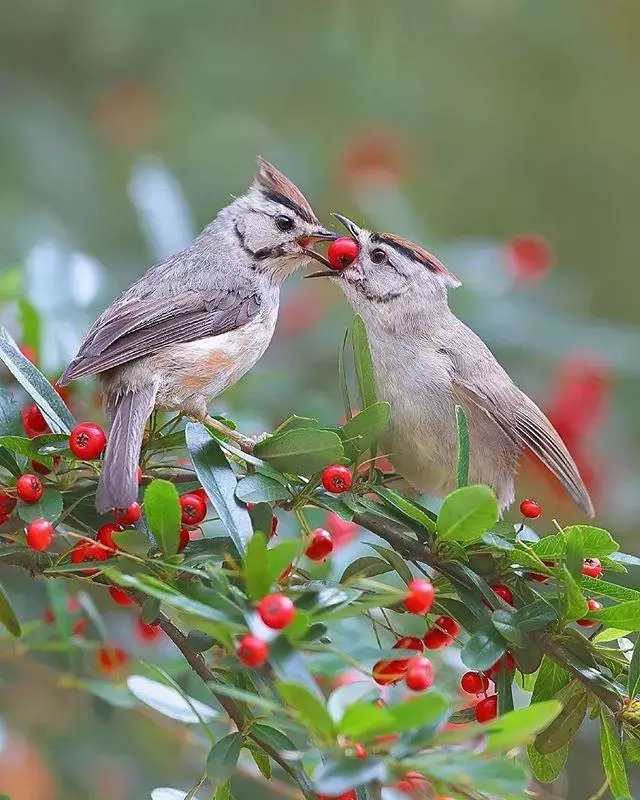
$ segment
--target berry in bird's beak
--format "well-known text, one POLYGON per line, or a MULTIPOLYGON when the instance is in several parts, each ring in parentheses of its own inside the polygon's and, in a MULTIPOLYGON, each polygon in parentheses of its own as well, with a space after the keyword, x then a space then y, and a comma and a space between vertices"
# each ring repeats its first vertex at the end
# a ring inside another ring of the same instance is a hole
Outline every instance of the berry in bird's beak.
POLYGON ((341 237, 330 244, 326 255, 332 270, 341 271, 351 264, 357 258, 359 251, 359 245, 355 240, 349 237, 341 237))

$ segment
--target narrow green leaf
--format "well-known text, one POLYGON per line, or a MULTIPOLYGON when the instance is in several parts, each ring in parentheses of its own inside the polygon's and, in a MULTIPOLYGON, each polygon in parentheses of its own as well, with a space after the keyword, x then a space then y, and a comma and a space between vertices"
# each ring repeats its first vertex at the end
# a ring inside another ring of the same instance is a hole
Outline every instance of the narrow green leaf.
POLYGON ((605 628, 596 634, 591 641, 594 644, 612 642, 616 641, 620 638, 628 636, 630 632, 628 629, 610 628, 605 628))
POLYGON ((21 636, 22 633, 20 624, 3 587, 0 584, 0 622, 7 630, 11 635, 17 638, 21 636))
POLYGON ((467 543, 478 539, 499 520, 499 507, 497 499, 494 493, 488 486, 480 485, 462 487, 451 493, 445 500, 438 515, 437 525, 438 537, 439 541, 452 541, 467 543))
POLYGON ((365 556, 357 559, 346 567, 339 581, 343 584, 364 577, 369 577, 390 572, 393 568, 388 562, 379 558, 372 556, 365 556))
POLYGON ((287 704, 293 708, 302 722, 321 739, 328 742, 332 740, 335 735, 334 723, 326 708, 324 701, 313 694, 304 686, 297 683, 278 681, 275 686, 287 704))
POLYGON ((469 432, 467 416, 463 406, 455 405, 455 411, 457 434, 457 459, 456 482, 456 488, 461 488, 468 485, 469 463, 469 432))
POLYGON ((629 665, 628 686, 628 696, 633 700, 640 692, 640 637, 637 637, 634 646, 632 658, 629 665))
POLYGON ((268 593, 271 585, 271 579, 265 568, 267 560, 267 553, 266 538, 262 533, 258 531, 253 536, 248 544, 244 562, 244 576, 246 588, 249 595, 253 600, 259 599, 268 593))
POLYGON ((231 800, 231 788, 229 782, 225 782, 217 786, 215 791, 214 800, 231 800))
POLYGON ((64 433, 69 434, 75 425, 75 421, 69 410, 43 374, 24 356, 15 342, 3 327, 0 331, 0 358, 29 395, 38 405, 54 433, 64 433))
POLYGON ((640 600, 634 600, 605 608, 599 611, 591 612, 588 614, 588 618, 615 627, 628 629, 630 631, 635 631, 640 630, 640 600))
POLYGON ((20 321, 22 328, 22 335, 21 340, 24 345, 39 353, 41 348, 40 332, 41 328, 39 315, 38 312, 31 302, 24 297, 21 297, 18 303, 20 321))
POLYGON ((270 725, 263 723, 255 723, 251 729, 253 734, 263 742, 278 751, 286 751, 295 752, 297 749, 293 741, 284 733, 270 725))
POLYGON ((511 673, 508 668, 506 657, 504 655, 500 661, 500 666, 497 674, 494 679, 496 687, 496 693, 498 697, 498 713, 501 717, 514 710, 513 689, 513 678, 511 673))
POLYGON ((139 701, 144 703, 160 713, 172 719, 186 723, 199 724, 210 721, 218 716, 218 712, 211 707, 191 697, 182 693, 172 686, 153 680, 141 675, 131 675, 127 680, 127 685, 130 691, 139 701))
POLYGON ((345 423, 340 432, 347 455, 354 461, 357 455, 375 447, 380 434, 387 426, 389 422, 391 411, 390 404, 383 402, 377 402, 367 407, 345 423))
POLYGON ((179 537, 181 524, 181 511, 178 492, 174 484, 166 480, 156 479, 147 486, 144 495, 144 510, 149 529, 162 553, 166 555, 172 555, 178 552, 179 537))
POLYGON ((536 749, 534 744, 530 744, 527 749, 529 759, 535 778, 542 783, 551 783, 559 777, 565 767, 568 757, 569 746, 566 745, 552 753, 546 754, 539 753, 536 749))
POLYGON ((367 543, 371 547, 385 560, 389 563, 407 585, 412 581, 413 576, 404 559, 394 551, 388 548, 378 545, 367 543))
POLYGON ((242 735, 238 732, 234 732, 229 734, 218 741, 211 750, 208 756, 206 766, 206 774, 210 781, 215 784, 226 783, 236 767, 242 745, 242 735))
POLYGON ((604 708, 600 708, 600 733, 602 757, 605 774, 608 780, 611 793, 616 800, 624 800, 631 797, 629 785, 619 740, 613 725, 604 708))
POLYGON ((567 568, 563 567, 566 608, 566 614, 567 620, 572 621, 585 617, 588 611, 588 607, 587 602, 582 593, 580 587, 567 568))
POLYGON ((555 697, 563 703, 562 710, 552 723, 535 738, 535 747, 541 754, 549 754, 567 745, 578 731, 586 715, 589 695, 582 685, 576 681, 560 691, 555 697))
POLYGON ((566 542, 566 549, 565 556, 567 569, 576 582, 579 584, 582 574, 582 569, 584 561, 584 553, 583 538, 580 534, 580 526, 573 526, 567 529, 566 542))
POLYGON ((387 504, 401 513, 401 515, 409 520, 413 529, 415 530, 415 522, 420 527, 431 533, 435 533, 436 527, 435 521, 430 517, 428 512, 417 504, 407 499, 402 495, 387 487, 376 486, 374 489, 375 493, 387 504))
POLYGON ((376 388, 373 363, 364 321, 360 315, 356 314, 352 322, 351 331, 355 370, 361 399, 361 407, 364 409, 376 403, 376 388))
POLYGON ((278 501, 291 499, 291 494, 282 484, 272 478, 255 472, 253 475, 249 475, 238 482, 236 493, 236 497, 245 504, 250 503, 258 503, 262 502, 273 503, 278 501))
POLYGON ((44 519, 54 522, 58 519, 62 512, 63 508, 63 498, 61 493, 56 489, 52 487, 46 487, 40 500, 34 503, 27 503, 18 499, 17 512, 23 521, 27 524, 39 519, 44 519))
POLYGON ((248 747, 250 753, 259 771, 266 780, 270 780, 271 776, 271 766, 269 757, 258 745, 249 744, 248 747))
POLYGON ((346 329, 342 345, 339 352, 338 373, 339 371, 339 381, 346 419, 349 420, 353 415, 345 366, 345 353, 347 342, 349 335, 349 329, 346 329))
POLYGON ((188 423, 186 427, 186 442, 197 476, 207 493, 225 528, 231 537, 239 553, 243 556, 253 531, 250 518, 246 508, 238 502, 235 496, 237 481, 235 474, 226 459, 220 446, 203 425, 196 423, 188 423))
POLYGON ((624 586, 622 586, 584 575, 581 578, 581 587, 595 594, 622 601, 640 600, 640 591, 624 586))
POLYGON ((21 414, 21 409, 12 392, 5 388, 0 387, 0 436, 20 436, 24 433, 21 414))
POLYGON ((310 475, 331 464, 338 463, 344 458, 344 449, 339 435, 333 431, 309 428, 297 428, 275 435, 257 445, 254 449, 254 454, 282 472, 295 474, 310 475))
POLYGON ((461 660, 469 669, 481 671, 488 669, 505 653, 507 643, 503 637, 494 627, 490 626, 482 629, 473 634, 464 646, 461 652, 461 660))

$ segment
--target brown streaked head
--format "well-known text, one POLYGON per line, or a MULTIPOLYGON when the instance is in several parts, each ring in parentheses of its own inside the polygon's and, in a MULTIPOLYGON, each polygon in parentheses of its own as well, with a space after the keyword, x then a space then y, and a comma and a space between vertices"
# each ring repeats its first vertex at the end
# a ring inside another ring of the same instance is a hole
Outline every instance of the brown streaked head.
POLYGON ((283 205, 296 213, 302 219, 311 224, 319 222, 307 199, 293 182, 289 179, 274 166, 261 157, 258 157, 254 181, 264 196, 268 199, 283 205))
POLYGON ((449 270, 432 254, 413 242, 396 234, 390 233, 379 232, 371 234, 371 243, 384 243, 390 246, 403 255, 423 265, 432 272, 438 274, 445 276, 455 282, 460 283, 459 279, 449 270))

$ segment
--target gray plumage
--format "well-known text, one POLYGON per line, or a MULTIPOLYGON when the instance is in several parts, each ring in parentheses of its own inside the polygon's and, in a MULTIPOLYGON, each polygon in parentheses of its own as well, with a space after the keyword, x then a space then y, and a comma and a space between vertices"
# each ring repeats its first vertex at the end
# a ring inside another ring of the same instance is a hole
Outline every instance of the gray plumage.
POLYGON ((336 237, 321 226, 309 204, 297 187, 273 166, 260 158, 254 181, 248 192, 223 209, 189 247, 149 269, 96 320, 84 339, 78 353, 58 382, 61 387, 78 378, 99 375, 106 411, 112 425, 97 493, 98 511, 127 506, 137 498, 136 475, 145 423, 154 408, 183 412, 201 421, 207 417, 207 402, 243 376, 263 354, 273 334, 278 310, 280 285, 286 277, 309 260, 308 246, 316 241, 336 237))
POLYGON ((357 260, 341 272, 323 273, 340 285, 355 311, 362 315, 368 331, 379 397, 392 405, 391 423, 382 443, 400 474, 419 491, 441 497, 455 489, 457 449, 455 405, 460 404, 468 414, 470 437, 470 482, 487 484, 495 490, 503 509, 515 499, 515 480, 520 454, 525 447, 538 457, 561 483, 570 496, 591 517, 594 513, 591 499, 573 459, 553 426, 533 401, 516 386, 481 339, 454 315, 447 302, 447 286, 459 286, 459 281, 434 256, 411 242, 392 234, 371 233, 340 217, 361 247, 357 260))

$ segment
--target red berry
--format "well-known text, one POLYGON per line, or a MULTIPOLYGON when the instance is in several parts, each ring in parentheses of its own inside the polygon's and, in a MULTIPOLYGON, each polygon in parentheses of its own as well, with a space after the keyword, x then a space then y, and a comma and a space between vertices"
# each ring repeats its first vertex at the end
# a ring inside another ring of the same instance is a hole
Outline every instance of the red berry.
POLYGON ((280 630, 288 626, 293 620, 296 614, 296 610, 292 600, 285 595, 280 593, 274 593, 268 595, 261 599, 257 606, 258 613, 264 624, 268 627, 273 629, 280 630))
POLYGON ((322 474, 322 484, 326 490, 335 494, 339 494, 343 492, 348 491, 352 484, 352 475, 349 469, 343 465, 334 464, 325 468, 322 474))
POLYGON ((143 473, 142 469, 139 465, 137 468, 136 475, 137 484, 139 485, 142 483, 143 477, 143 473))
POLYGON ((49 431, 49 426, 41 411, 37 405, 33 405, 22 411, 23 424, 26 432, 31 439, 38 435, 45 433, 49 431))
POLYGON ((423 642, 420 638, 413 636, 406 636, 399 639, 393 646, 394 649, 415 650, 419 652, 422 652, 424 648, 423 642))
POLYGON ((203 501, 206 504, 210 501, 207 494, 204 488, 200 487, 198 488, 193 490, 189 493, 199 496, 203 501))
POLYGON ((546 575, 541 573, 530 573, 530 578, 535 581, 542 583, 548 582, 549 578, 550 577, 546 575))
POLYGON ((481 723, 495 719, 497 716, 497 695, 492 695, 480 701, 475 707, 475 712, 476 720, 481 723))
POLYGON ((476 695, 486 692, 489 686, 489 679, 484 674, 475 672, 466 672, 461 679, 461 688, 469 694, 476 695))
POLYGON ((31 464, 32 469, 42 475, 48 475, 51 473, 51 469, 42 463, 32 459, 31 464))
POLYGON ((69 446, 73 454, 78 458, 86 460, 94 459, 100 456, 106 446, 107 438, 105 432, 99 425, 92 423, 82 423, 74 427, 69 438, 69 446))
POLYGON ((109 548, 115 553, 118 549, 112 537, 114 532, 121 532, 123 529, 121 525, 117 523, 108 523, 98 529, 96 537, 97 541, 109 548))
MULTIPOLYGON (((603 605, 599 602, 590 598, 587 602, 589 611, 597 611, 603 608, 603 605)), ((577 620, 577 624, 583 627, 593 627, 598 623, 595 621, 593 621, 586 618, 582 618, 577 620)))
POLYGON ((408 596, 404 599, 403 604, 408 611, 415 614, 423 614, 428 612, 432 607, 435 595, 435 590, 431 582, 425 579, 413 579, 408 585, 408 596))
POLYGON ((267 661, 269 654, 269 644, 252 635, 246 635, 240 641, 237 646, 237 654, 239 658, 245 665, 256 668, 263 666, 267 661))
POLYGON ((140 617, 136 619, 136 627, 139 638, 143 641, 153 641, 159 637, 162 631, 159 625, 152 625, 145 622, 140 617))
POLYGON ((312 537, 311 542, 304 553, 311 561, 321 561, 327 558, 333 550, 334 546, 331 534, 326 529, 318 528, 312 532, 312 537))
POLYGON ((547 273, 551 266, 553 259, 553 254, 550 244, 542 237, 536 234, 523 234, 511 238, 507 243, 507 254, 509 266, 515 277, 524 280, 535 280, 547 273))
POLYGON ((543 512, 542 506, 536 501, 532 499, 524 499, 520 505, 520 511, 523 516, 530 519, 535 519, 541 516, 543 512))
POLYGON ((127 659, 127 653, 120 647, 102 646, 98 651, 97 658, 98 666, 106 675, 116 671, 126 663, 127 659))
MULTIPOLYGON (((494 663, 489 669, 484 672, 484 675, 488 678, 490 678, 499 671, 502 665, 503 656, 494 663)), ((510 652, 506 652, 507 670, 512 673, 515 670, 516 666, 515 660, 513 656, 510 652)))
POLYGON ((354 751, 356 758, 363 759, 367 758, 368 754, 366 749, 361 743, 357 742, 354 745, 354 751))
POLYGON ((33 549, 39 551, 45 550, 50 546, 55 531, 51 523, 47 520, 43 519, 39 519, 29 524, 26 530, 26 536, 27 544, 33 549))
POLYGON ((357 800, 357 795, 355 790, 351 790, 347 792, 339 795, 332 795, 318 794, 318 800, 357 800))
POLYGON ((435 672, 432 664, 430 660, 421 656, 410 659, 405 678, 405 682, 408 688, 413 691, 424 691, 434 684, 435 676, 435 672))
POLYGON ((182 510, 182 522, 187 525, 197 525, 205 519, 206 515, 206 502, 198 495, 191 492, 180 497, 180 503, 182 510))
POLYGON ((135 524, 140 518, 142 513, 140 504, 136 502, 132 502, 127 508, 114 509, 114 517, 119 524, 123 526, 135 524))
POLYGON ((601 578, 603 571, 600 560, 596 558, 591 558, 589 559, 585 559, 583 565, 582 574, 586 575, 592 578, 598 579, 601 578))
POLYGON ((182 526, 180 529, 179 538, 178 551, 181 552, 186 547, 190 540, 190 532, 186 527, 182 526))
POLYGON ((352 263, 357 257, 359 253, 359 245, 354 239, 347 237, 341 237, 330 244, 327 251, 327 258, 333 270, 342 270, 352 263))
POLYGON ((43 496, 43 487, 42 483, 38 477, 32 474, 27 473, 19 477, 16 484, 16 489, 18 497, 26 503, 35 503, 43 496))
POLYGON ((126 591, 119 587, 109 586, 108 592, 112 600, 117 604, 123 606, 129 606, 134 605, 135 602, 126 591))
POLYGON ((431 650, 440 648, 451 644, 460 631, 460 627, 456 621, 449 617, 444 616, 436 619, 433 627, 429 629, 423 638, 423 641, 426 648, 431 650))
POLYGON ((0 488, 0 515, 6 518, 10 515, 15 508, 17 504, 17 499, 9 495, 0 488))
MULTIPOLYGON (((72 563, 82 563, 86 561, 103 561, 107 559, 108 555, 108 551, 103 547, 91 542, 83 541, 79 541, 74 547, 71 552, 71 559, 72 563)), ((97 570, 85 570, 84 575, 91 575, 97 572, 97 570)))
POLYGON ((88 621, 85 617, 77 620, 73 623, 72 630, 72 634, 75 636, 81 636, 86 630, 88 626, 88 621))
POLYGON ((278 578, 278 581, 282 583, 283 582, 289 577, 292 571, 292 564, 289 564, 278 578))
MULTIPOLYGON (((491 588, 495 594, 499 596, 504 600, 511 605, 513 605, 513 595, 510 589, 503 585, 497 584, 499 585, 492 585, 491 588)), ((487 601, 483 601, 488 607, 489 603, 487 601)))
POLYGON ((277 530, 278 526, 278 517, 274 514, 272 518, 270 537, 271 538, 276 535, 277 530))
POLYGON ((399 682, 403 678, 407 668, 408 661, 407 659, 395 661, 380 661, 375 663, 372 669, 372 676, 376 683, 380 685, 386 685, 399 682))

